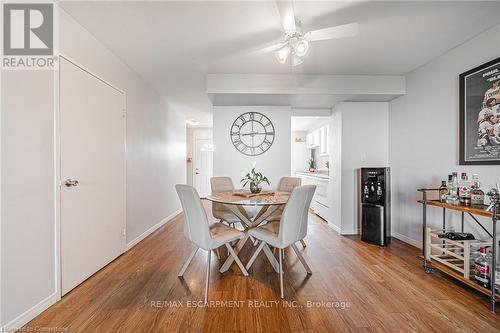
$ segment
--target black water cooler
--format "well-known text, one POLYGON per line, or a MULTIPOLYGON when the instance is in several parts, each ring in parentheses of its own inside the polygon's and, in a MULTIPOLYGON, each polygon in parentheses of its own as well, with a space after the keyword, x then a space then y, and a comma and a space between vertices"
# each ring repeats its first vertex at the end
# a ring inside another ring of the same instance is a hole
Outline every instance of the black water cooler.
POLYGON ((361 168, 361 239, 367 242, 383 246, 389 245, 391 237, 391 217, 390 212, 391 208, 390 191, 390 168, 361 168))

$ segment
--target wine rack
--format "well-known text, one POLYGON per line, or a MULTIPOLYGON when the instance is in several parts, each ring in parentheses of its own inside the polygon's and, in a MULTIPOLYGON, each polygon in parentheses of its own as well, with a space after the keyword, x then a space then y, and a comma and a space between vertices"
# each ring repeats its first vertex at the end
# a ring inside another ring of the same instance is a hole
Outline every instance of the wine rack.
POLYGON ((492 245, 492 241, 482 240, 453 240, 445 238, 440 238, 439 235, 449 232, 456 231, 453 229, 435 229, 427 228, 426 236, 427 238, 426 259, 430 261, 436 261, 461 274, 465 278, 463 279, 471 280, 473 266, 472 255, 478 251, 479 247, 492 245))

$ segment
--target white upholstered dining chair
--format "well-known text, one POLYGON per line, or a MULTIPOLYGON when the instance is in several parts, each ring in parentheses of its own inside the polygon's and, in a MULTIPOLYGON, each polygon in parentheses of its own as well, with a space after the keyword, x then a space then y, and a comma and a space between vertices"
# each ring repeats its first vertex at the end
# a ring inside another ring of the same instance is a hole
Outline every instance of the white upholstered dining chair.
MULTIPOLYGON (((212 215, 222 223, 226 223, 230 226, 234 228, 236 223, 241 223, 241 221, 238 217, 222 204, 214 202, 212 202, 212 215)), ((213 177, 210 179, 211 189, 212 193, 224 192, 228 192, 236 190, 230 177, 219 176, 217 177, 213 177)), ((245 210, 246 214, 251 218, 254 216, 254 211, 245 210)), ((251 240, 253 244, 255 242, 252 236, 251 240)))
POLYGON ((248 277, 248 273, 235 252, 230 243, 244 237, 244 233, 236 229, 232 228, 220 223, 210 225, 205 211, 199 196, 195 188, 191 186, 179 184, 175 186, 184 212, 184 236, 196 246, 190 255, 178 274, 179 277, 183 276, 186 270, 199 248, 206 250, 208 253, 208 257, 205 287, 205 304, 208 299, 208 291, 210 270, 211 252, 221 246, 226 245, 228 254, 232 256, 244 275, 248 277))
MULTIPOLYGON (((300 186, 301 186, 301 178, 299 177, 282 177, 280 180, 276 189, 276 191, 282 192, 286 192, 291 193, 295 187, 300 186)), ((280 221, 282 213, 283 213, 284 207, 281 207, 275 211, 268 219, 266 220, 271 222, 276 221, 280 221)), ((300 242, 305 249, 306 245, 306 244, 304 240, 300 240, 300 242)))
POLYGON ((315 184, 300 186, 294 188, 284 209, 280 222, 272 222, 249 230, 249 234, 261 241, 258 247, 247 264, 247 269, 251 266, 262 249, 269 245, 279 249, 280 297, 284 298, 283 283, 283 263, 284 249, 291 246, 308 274, 313 274, 307 263, 294 243, 301 240, 307 235, 308 211, 316 188, 315 184))
MULTIPOLYGON (((239 223, 240 219, 236 216, 228 209, 222 204, 218 203, 212 202, 212 215, 222 223, 224 222, 233 227, 234 229, 234 224, 239 223)), ((234 191, 234 186, 231 177, 213 177, 210 179, 211 189, 212 193, 234 191)))

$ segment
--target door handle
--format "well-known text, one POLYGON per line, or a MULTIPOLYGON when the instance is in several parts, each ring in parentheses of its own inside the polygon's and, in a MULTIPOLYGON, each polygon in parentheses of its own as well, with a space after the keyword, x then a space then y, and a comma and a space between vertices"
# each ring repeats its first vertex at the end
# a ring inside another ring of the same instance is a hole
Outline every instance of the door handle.
POLYGON ((65 184, 66 187, 74 187, 79 185, 79 184, 78 180, 66 179, 64 184, 65 184))

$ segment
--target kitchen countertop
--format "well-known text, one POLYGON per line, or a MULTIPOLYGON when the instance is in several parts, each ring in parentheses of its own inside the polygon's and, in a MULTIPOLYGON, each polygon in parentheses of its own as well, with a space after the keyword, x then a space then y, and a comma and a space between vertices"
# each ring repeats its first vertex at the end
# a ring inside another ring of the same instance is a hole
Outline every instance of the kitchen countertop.
POLYGON ((329 180, 329 175, 327 171, 319 171, 315 172, 303 171, 297 171, 295 172, 297 175, 301 175, 317 178, 328 180, 329 180))

